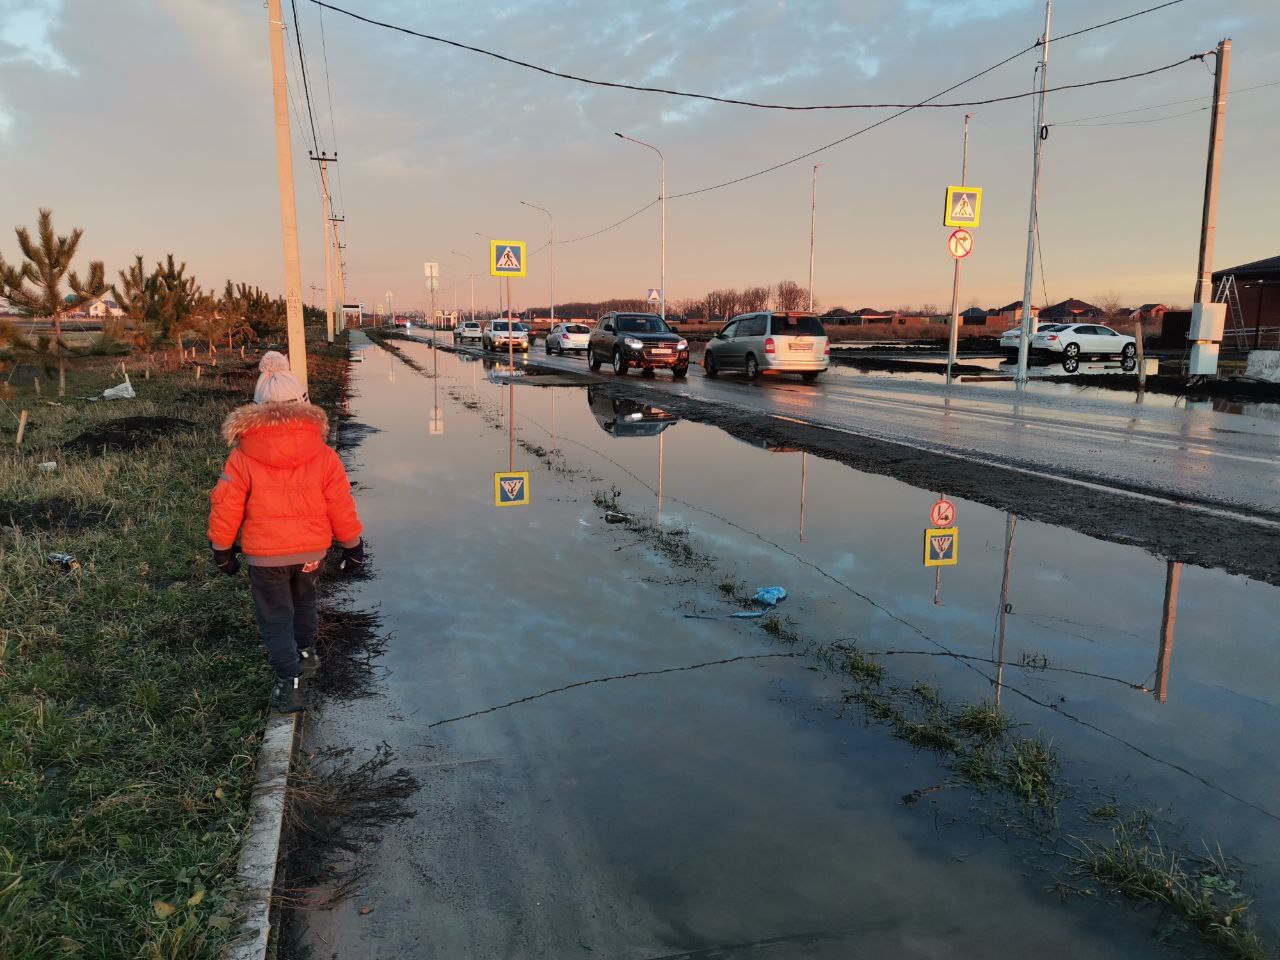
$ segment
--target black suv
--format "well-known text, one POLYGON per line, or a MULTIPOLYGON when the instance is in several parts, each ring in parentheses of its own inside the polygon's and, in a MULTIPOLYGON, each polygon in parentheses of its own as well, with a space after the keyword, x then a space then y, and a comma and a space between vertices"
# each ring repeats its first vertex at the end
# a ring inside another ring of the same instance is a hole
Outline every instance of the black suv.
POLYGON ((605 361, 611 365, 615 374, 622 376, 632 367, 641 368, 646 376, 658 368, 670 368, 675 379, 685 378, 689 364, 689 347, 686 339, 671 331, 659 315, 644 313, 610 312, 603 315, 589 334, 587 358, 590 369, 597 372, 605 361))

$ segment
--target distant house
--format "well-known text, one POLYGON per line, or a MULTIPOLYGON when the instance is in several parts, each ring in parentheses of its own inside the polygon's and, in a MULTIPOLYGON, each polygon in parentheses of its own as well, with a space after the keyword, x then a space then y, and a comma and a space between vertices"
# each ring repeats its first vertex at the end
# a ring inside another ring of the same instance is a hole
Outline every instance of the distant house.
POLYGON ((959 312, 960 326, 985 326, 988 318, 988 312, 983 308, 974 306, 959 312))
POLYGON ((847 324, 853 315, 850 310, 840 307, 832 309, 821 315, 821 319, 833 324, 847 324))
POLYGON ((124 311, 114 299, 104 295, 86 303, 81 308, 81 312, 94 317, 119 317, 124 315, 124 311))
MULTIPOLYGON (((1021 323, 1023 303, 1021 300, 1009 303, 998 309, 998 314, 1001 321, 1010 325, 1021 323)), ((1030 311, 1032 319, 1038 318, 1041 309, 1032 304, 1030 311)))
POLYGON ((1104 319, 1104 312, 1096 306, 1075 298, 1071 298, 1042 309, 1039 314, 1039 319, 1043 321, 1063 322, 1070 323, 1104 319))
POLYGON ((1139 306, 1129 313, 1129 320, 1134 321, 1153 322, 1157 323, 1162 322, 1164 316, 1168 311, 1168 307, 1162 304, 1154 303, 1150 303, 1139 306))
MULTIPOLYGON (((1280 343, 1280 255, 1213 272, 1212 278, 1215 294, 1223 278, 1233 276, 1240 307, 1240 318, 1248 335, 1249 346, 1275 349, 1280 343)), ((1227 321, 1227 331, 1233 329, 1230 316, 1227 321)))
POLYGON ((864 324, 892 324, 893 312, 877 310, 873 308, 865 307, 852 312, 852 317, 858 318, 857 322, 864 324))

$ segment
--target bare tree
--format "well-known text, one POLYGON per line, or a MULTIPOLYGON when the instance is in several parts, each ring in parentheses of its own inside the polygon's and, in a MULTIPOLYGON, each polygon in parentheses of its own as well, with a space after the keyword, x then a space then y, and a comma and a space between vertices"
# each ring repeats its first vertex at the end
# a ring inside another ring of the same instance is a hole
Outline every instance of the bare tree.
POLYGON ((770 287, 766 286, 760 287, 746 287, 741 293, 739 301, 740 312, 757 312, 767 309, 772 292, 770 287))
POLYGON ((103 261, 90 261, 88 274, 83 282, 70 267, 83 233, 82 228, 75 228, 70 235, 59 236, 54 233, 51 210, 40 207, 36 241, 25 227, 18 227, 15 231, 24 260, 23 266, 9 265, 0 257, 0 291, 21 314, 50 318, 53 328, 52 349, 57 359, 59 378, 58 396, 65 396, 65 356, 68 348, 60 333, 63 317, 107 291, 103 261), (63 280, 68 282, 70 293, 63 293, 63 280))
POLYGON ((1096 298, 1095 303, 1102 312, 1104 318, 1110 319, 1115 317, 1123 312, 1124 302, 1116 292, 1112 290, 1096 298))
POLYGON ((807 303, 808 296, 807 290, 794 281, 790 280, 782 280, 776 286, 774 292, 774 309, 781 311, 801 310, 807 303))

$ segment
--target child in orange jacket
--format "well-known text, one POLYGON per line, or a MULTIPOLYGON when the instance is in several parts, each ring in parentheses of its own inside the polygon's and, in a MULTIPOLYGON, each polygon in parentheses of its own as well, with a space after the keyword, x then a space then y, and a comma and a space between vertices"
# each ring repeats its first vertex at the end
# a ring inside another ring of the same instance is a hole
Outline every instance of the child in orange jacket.
POLYGON ((320 666, 314 645, 318 627, 316 583, 323 558, 335 537, 343 548, 343 570, 358 567, 364 563, 362 531, 346 472, 336 453, 326 444, 327 420, 324 410, 309 403, 306 392, 289 370, 287 357, 273 350, 263 356, 253 404, 236 408, 225 420, 221 431, 232 451, 212 492, 208 534, 217 567, 229 576, 240 570, 235 546, 238 535, 246 559, 257 624, 277 679, 270 701, 273 709, 291 713, 302 709, 302 681, 314 677, 320 666))

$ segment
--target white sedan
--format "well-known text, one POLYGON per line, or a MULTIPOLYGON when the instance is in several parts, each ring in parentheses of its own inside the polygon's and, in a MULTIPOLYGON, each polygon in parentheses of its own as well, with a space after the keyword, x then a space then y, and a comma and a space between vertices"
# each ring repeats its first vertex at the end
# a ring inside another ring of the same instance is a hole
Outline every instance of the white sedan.
POLYGON ((1056 330, 1042 330, 1032 338, 1031 349, 1037 352, 1060 356, 1064 365, 1074 365, 1087 356, 1118 356, 1127 361, 1133 358, 1136 352, 1136 342, 1134 337, 1121 334, 1109 327, 1097 324, 1060 324, 1056 330))
POLYGON ((569 350, 583 352, 587 351, 590 327, 584 324, 575 322, 555 324, 550 330, 544 342, 544 347, 547 354, 558 353, 562 355, 569 350))

